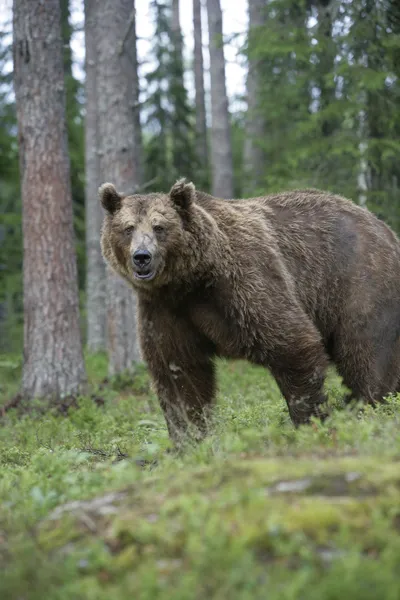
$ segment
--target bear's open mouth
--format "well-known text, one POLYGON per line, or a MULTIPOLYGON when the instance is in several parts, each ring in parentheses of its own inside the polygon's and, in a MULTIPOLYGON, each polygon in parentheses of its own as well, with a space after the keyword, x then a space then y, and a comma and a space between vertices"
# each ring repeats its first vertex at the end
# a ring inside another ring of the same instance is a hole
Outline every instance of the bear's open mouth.
POLYGON ((147 271, 143 271, 140 273, 139 273, 135 271, 134 273, 134 277, 137 279, 144 280, 148 280, 153 279, 153 278, 155 275, 155 271, 149 271, 151 270, 147 271))

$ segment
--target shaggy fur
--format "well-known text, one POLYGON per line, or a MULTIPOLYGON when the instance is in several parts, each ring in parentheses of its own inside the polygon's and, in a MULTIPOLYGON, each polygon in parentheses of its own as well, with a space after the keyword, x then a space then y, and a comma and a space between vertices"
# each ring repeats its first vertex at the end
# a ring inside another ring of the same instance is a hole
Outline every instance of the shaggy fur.
POLYGON ((325 414, 323 386, 327 364, 332 361, 355 397, 374 404, 398 389, 400 373, 400 244, 393 231, 368 211, 339 196, 314 190, 296 191, 246 200, 221 200, 195 190, 194 185, 181 180, 174 185, 169 194, 120 196, 111 184, 104 184, 99 192, 106 213, 101 239, 103 255, 112 268, 129 282, 137 292, 139 304, 139 334, 142 351, 151 373, 172 438, 177 443, 193 423, 201 433, 205 431, 208 411, 215 395, 214 357, 241 358, 269 368, 277 381, 296 425, 308 422, 311 416, 325 414), (135 272, 132 256, 143 249, 151 255, 151 263, 143 276, 135 272))

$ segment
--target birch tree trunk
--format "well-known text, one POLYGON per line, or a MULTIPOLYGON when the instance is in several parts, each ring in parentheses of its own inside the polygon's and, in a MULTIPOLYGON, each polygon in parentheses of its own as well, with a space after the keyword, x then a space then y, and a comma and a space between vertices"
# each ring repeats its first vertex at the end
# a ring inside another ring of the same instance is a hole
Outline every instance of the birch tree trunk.
POLYGON ((222 33, 222 16, 220 0, 207 0, 209 40, 211 87, 211 115, 212 119, 211 140, 212 175, 212 195, 223 198, 233 198, 233 167, 231 133, 227 94, 226 89, 225 66, 222 33))
POLYGON ((247 95, 248 109, 246 119, 246 137, 244 151, 244 159, 245 169, 248 175, 248 183, 245 187, 247 192, 251 192, 261 184, 263 174, 265 173, 265 154, 262 147, 262 143, 266 134, 265 122, 260 103, 260 97, 262 82, 262 74, 260 71, 259 61, 252 56, 254 49, 258 42, 260 34, 260 29, 266 22, 265 12, 266 0, 249 0, 249 32, 248 36, 249 44, 249 51, 247 85, 247 95))
POLYGON ((87 346, 90 351, 95 352, 106 348, 106 268, 102 257, 100 245, 100 231, 103 218, 103 210, 98 200, 98 190, 100 183, 100 170, 98 150, 99 144, 97 110, 97 77, 96 73, 97 55, 96 35, 97 31, 97 0, 85 0, 84 6, 85 12, 85 68, 86 72, 85 87, 85 184, 86 242, 86 300, 87 322, 87 346))
POLYGON ((23 211, 24 262, 23 267, 24 293, 24 355, 22 391, 25 398, 44 397, 56 401, 79 392, 85 380, 85 375, 80 332, 76 258, 74 244, 71 189, 65 111, 65 97, 60 10, 59 0, 46 0, 45 6, 41 0, 13 0, 13 31, 14 83, 16 98, 19 140, 23 211))
POLYGON ((208 188, 208 157, 207 134, 204 81, 204 68, 202 42, 201 0, 193 0, 193 17, 194 39, 194 68, 195 90, 196 129, 197 135, 197 154, 201 170, 201 184, 208 188))
MULTIPOLYGON (((97 102, 100 157, 100 169, 102 181, 109 181, 114 183, 117 189, 123 193, 133 193, 140 181, 141 145, 138 127, 139 120, 137 115, 138 105, 135 23, 132 0, 105 0, 97 5, 97 102)), ((107 338, 110 376, 130 368, 139 358, 135 323, 136 301, 133 291, 121 278, 107 269, 107 338)))

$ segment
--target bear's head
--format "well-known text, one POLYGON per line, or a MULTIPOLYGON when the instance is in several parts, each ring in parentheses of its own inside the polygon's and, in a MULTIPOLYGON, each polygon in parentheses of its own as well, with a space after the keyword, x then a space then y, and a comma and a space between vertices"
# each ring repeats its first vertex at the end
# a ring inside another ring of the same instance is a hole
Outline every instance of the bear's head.
POLYGON ((203 242, 201 232, 204 228, 198 227, 201 210, 195 205, 196 193, 194 184, 182 179, 175 183, 168 194, 157 193, 147 194, 121 195, 111 183, 105 183, 98 189, 101 203, 106 212, 101 235, 101 243, 103 255, 111 268, 127 280, 136 288, 141 289, 159 287, 186 277, 189 269, 192 273, 200 260, 201 248, 203 242))

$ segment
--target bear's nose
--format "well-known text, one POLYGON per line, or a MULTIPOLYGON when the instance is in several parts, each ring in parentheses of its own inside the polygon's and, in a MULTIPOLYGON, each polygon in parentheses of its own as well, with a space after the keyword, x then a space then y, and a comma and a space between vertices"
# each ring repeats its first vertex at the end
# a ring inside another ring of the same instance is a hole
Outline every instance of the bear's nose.
POLYGON ((150 263, 152 257, 150 253, 148 251, 144 250, 139 250, 134 253, 132 258, 134 263, 136 267, 142 268, 146 266, 150 263))

